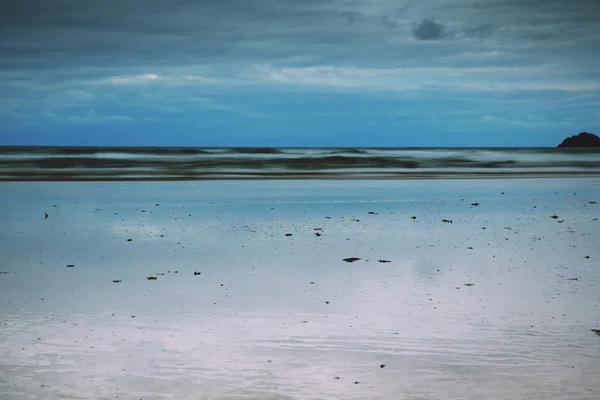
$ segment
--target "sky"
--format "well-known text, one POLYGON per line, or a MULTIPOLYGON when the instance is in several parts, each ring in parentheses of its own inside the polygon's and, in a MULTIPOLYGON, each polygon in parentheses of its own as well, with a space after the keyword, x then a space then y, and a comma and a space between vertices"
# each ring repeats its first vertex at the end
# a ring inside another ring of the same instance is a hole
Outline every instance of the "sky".
POLYGON ((585 131, 600 134, 600 3, 596 0, 369 0, 22 0, 0 2, 0 145, 225 146, 330 146, 369 147, 555 146, 566 137, 585 131))

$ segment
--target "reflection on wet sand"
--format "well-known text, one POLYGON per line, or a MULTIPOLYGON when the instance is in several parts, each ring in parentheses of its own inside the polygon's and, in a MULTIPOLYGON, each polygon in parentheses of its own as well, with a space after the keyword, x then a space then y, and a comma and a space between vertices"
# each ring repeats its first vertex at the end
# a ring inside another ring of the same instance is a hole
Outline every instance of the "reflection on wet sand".
POLYGON ((598 250, 599 185, 595 179, 544 180, 454 181, 259 182, 85 183, 4 183, 0 188, 0 252, 3 256, 0 281, 0 399, 42 398, 247 399, 442 399, 589 399, 600 392, 599 338, 594 332, 600 320, 598 250))

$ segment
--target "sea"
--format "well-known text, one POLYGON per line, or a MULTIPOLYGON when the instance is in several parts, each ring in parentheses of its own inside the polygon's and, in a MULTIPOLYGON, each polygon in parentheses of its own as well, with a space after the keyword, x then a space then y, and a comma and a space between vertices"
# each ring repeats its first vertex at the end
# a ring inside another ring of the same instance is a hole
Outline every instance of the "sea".
POLYGON ((600 148, 273 148, 244 147, 237 148, 145 147, 42 147, 0 146, 0 181, 99 181, 122 180, 194 180, 289 179, 406 179, 543 177, 600 176, 600 148))

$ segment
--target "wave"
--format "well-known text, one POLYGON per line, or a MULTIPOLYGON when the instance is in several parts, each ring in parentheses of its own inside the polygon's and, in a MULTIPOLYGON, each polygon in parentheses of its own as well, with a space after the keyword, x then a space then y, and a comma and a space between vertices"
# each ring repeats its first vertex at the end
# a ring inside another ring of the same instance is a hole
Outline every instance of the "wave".
POLYGON ((424 176, 496 175, 545 174, 560 173, 570 175, 600 175, 600 149, 434 149, 356 149, 352 148, 320 149, 238 148, 166 148, 136 147, 132 148, 100 147, 0 147, 0 180, 16 180, 53 179, 58 180, 81 179, 161 178, 186 179, 216 179, 231 177, 274 177, 321 176, 350 177, 359 174, 376 174, 380 176, 405 177, 413 175, 424 176))
POLYGON ((337 149, 328 154, 356 154, 354 155, 361 154, 369 154, 368 150, 364 149, 350 148, 343 148, 341 149, 337 149))
POLYGON ((234 148, 226 149, 226 152, 230 153, 245 154, 281 154, 284 152, 282 149, 276 148, 259 148, 245 147, 243 148, 234 148))

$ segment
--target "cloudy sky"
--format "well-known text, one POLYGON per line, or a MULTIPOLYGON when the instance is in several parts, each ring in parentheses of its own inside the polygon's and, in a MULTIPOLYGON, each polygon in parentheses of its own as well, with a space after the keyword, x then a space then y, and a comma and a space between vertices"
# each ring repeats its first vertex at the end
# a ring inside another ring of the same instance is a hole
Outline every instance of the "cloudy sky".
POLYGON ((250 146, 555 146, 565 137, 583 131, 600 132, 600 4, 595 0, 80 0, 22 0, 0 2, 0 144, 250 146))

